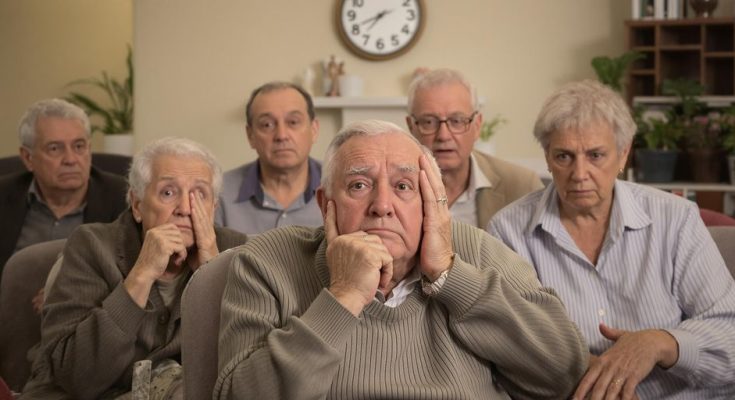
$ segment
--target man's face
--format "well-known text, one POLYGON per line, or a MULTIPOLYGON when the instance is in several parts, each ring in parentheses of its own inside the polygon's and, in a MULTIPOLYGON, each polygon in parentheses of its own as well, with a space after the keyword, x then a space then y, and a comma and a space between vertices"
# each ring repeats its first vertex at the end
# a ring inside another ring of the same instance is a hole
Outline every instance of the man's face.
MULTIPOLYGON (((422 153, 418 146, 408 138, 398 133, 392 133, 375 136, 358 136, 350 139, 342 145, 335 156, 332 184, 331 199, 335 202, 336 220, 339 234, 346 234, 361 230, 380 237, 396 263, 413 264, 421 239, 423 215, 422 200, 419 185, 419 158, 422 153)), ((327 199, 320 195, 320 205, 325 213, 327 199)))
POLYGON ((42 117, 37 120, 35 141, 31 148, 20 147, 21 158, 28 170, 32 171, 42 193, 54 191, 69 191, 86 190, 90 173, 91 163, 90 141, 85 132, 82 122, 78 120, 55 117, 42 117))
POLYGON ((250 145, 258 154, 261 165, 267 170, 283 171, 303 166, 307 161, 311 147, 316 142, 318 135, 318 122, 309 120, 306 101, 299 92, 291 88, 285 88, 258 94, 251 104, 252 126, 247 127, 247 134, 250 145))
POLYGON ((612 201, 614 185, 619 170, 625 166, 629 148, 622 151, 617 150, 614 133, 608 125, 596 123, 581 129, 563 129, 553 132, 550 136, 549 147, 546 153, 546 161, 553 178, 560 200, 560 205, 563 211, 574 212, 607 211, 612 201))
POLYGON ((446 123, 440 123, 438 132, 434 134, 424 135, 420 133, 413 117, 420 119, 426 117, 435 117, 442 120, 454 117, 463 118, 470 118, 474 111, 470 92, 461 83, 447 83, 418 90, 415 94, 411 115, 406 118, 409 128, 414 136, 424 145, 431 149, 441 171, 449 173, 469 168, 469 158, 475 142, 479 136, 482 119, 482 114, 476 114, 464 133, 451 133, 446 123))
POLYGON ((184 239, 184 243, 187 248, 192 247, 195 242, 191 218, 192 205, 190 199, 190 193, 201 197, 203 203, 209 215, 214 215, 215 200, 213 195, 212 182, 212 173, 208 165, 200 159, 171 155, 162 155, 155 159, 152 168, 151 182, 146 186, 143 198, 139 199, 133 194, 132 208, 134 216, 142 221, 144 233, 154 227, 168 223, 176 224, 184 239))

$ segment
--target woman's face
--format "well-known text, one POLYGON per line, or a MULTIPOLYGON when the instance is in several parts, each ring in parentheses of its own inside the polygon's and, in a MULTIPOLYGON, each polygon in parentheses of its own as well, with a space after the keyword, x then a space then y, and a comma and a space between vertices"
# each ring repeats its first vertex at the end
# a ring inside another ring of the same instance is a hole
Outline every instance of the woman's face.
POLYGON ((565 213, 608 213, 612 202, 614 184, 618 173, 624 168, 629 151, 629 146, 618 152, 612 128, 605 123, 594 123, 579 129, 561 129, 551 133, 549 145, 545 155, 548 166, 559 194, 561 211, 565 213))

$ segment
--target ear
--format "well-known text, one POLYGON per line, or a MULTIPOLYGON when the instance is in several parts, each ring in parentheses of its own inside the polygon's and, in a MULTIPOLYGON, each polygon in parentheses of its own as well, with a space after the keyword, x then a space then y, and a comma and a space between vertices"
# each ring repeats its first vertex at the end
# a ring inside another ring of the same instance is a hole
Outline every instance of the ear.
POLYGON ((32 157, 30 150, 25 147, 20 146, 19 151, 19 155, 21 159, 21 160, 27 169, 29 171, 33 172, 33 168, 32 157))
POLYGON ((621 165, 618 166, 620 170, 624 169, 627 162, 630 151, 632 144, 627 145, 622 151, 620 155, 620 159, 621 165))
POLYGON ((409 115, 408 114, 405 118, 407 127, 408 127, 410 133, 414 134, 413 130, 414 128, 413 124, 413 120, 411 116, 409 115))
POLYGON ((128 193, 128 196, 130 200, 131 208, 133 216, 136 222, 141 223, 142 221, 142 213, 140 208, 141 200, 137 198, 137 197, 131 189, 128 193))
POLYGON ((327 205, 329 199, 327 197, 324 188, 321 186, 319 186, 316 191, 317 202, 322 214, 323 219, 326 217, 327 205))
POLYGON ((254 145, 253 147, 252 136, 255 133, 252 131, 252 127, 248 126, 246 126, 246 137, 249 145, 251 149, 255 149, 254 145))
POLYGON ((483 120, 483 115, 482 113, 478 111, 474 118, 472 122, 473 125, 474 123, 474 138, 475 140, 479 139, 481 131, 483 120))
POLYGON ((312 144, 316 143, 317 140, 319 135, 319 122, 317 118, 315 117, 311 122, 311 129, 312 141, 311 139, 312 144))

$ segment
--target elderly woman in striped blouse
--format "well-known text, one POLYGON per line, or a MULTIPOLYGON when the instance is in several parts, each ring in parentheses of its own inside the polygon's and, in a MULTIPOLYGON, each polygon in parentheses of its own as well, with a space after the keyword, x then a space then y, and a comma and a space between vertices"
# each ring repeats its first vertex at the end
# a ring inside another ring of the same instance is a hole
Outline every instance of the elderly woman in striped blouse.
POLYGON ((610 89, 594 81, 582 81, 564 86, 546 101, 536 122, 534 134, 542 146, 553 181, 546 189, 529 194, 496 214, 487 227, 489 232, 534 264, 542 284, 557 289, 571 316, 586 337, 592 357, 586 374, 577 387, 575 398, 734 399, 735 390, 735 284, 701 219, 694 203, 656 189, 615 179, 625 164, 636 127, 625 102, 610 89))

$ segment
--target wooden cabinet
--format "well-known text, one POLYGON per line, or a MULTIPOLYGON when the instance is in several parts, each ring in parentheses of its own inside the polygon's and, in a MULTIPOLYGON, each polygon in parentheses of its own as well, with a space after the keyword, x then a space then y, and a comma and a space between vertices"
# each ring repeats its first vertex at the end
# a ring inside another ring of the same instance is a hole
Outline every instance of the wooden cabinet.
POLYGON ((669 20, 634 20, 626 21, 627 41, 627 48, 645 54, 646 58, 635 62, 629 71, 628 88, 627 93, 630 98, 637 96, 661 96, 661 85, 664 80, 669 79, 683 78, 695 80, 704 85, 706 95, 735 95, 735 18, 726 18, 704 18, 669 20))

